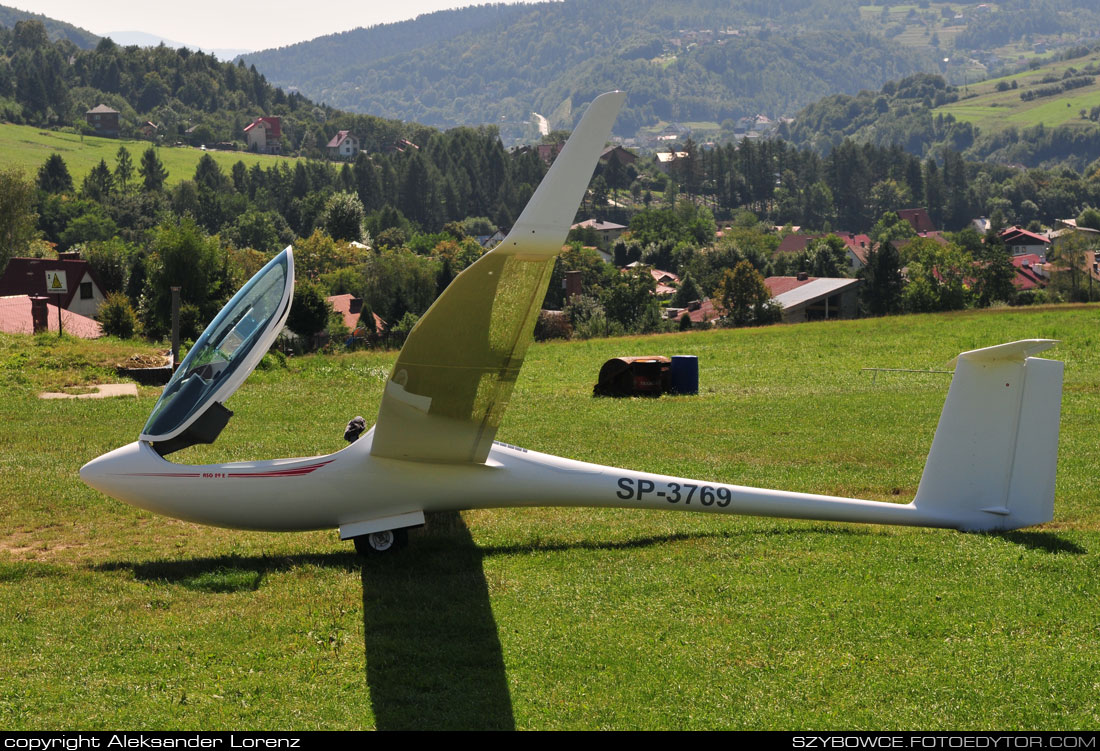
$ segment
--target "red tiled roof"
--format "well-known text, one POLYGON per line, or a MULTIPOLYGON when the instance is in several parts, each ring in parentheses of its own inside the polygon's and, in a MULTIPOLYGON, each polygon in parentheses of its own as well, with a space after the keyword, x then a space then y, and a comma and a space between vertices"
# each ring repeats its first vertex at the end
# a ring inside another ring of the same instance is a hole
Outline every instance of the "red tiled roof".
POLYGON ((658 284, 665 282, 679 283, 680 279, 675 273, 652 268, 648 269, 650 274, 658 284))
POLYGON ((326 148, 337 148, 350 136, 350 131, 346 130, 340 130, 328 143, 326 148))
POLYGON ((626 230, 626 226, 611 222, 601 220, 592 218, 572 225, 570 229, 579 229, 590 228, 596 231, 603 231, 626 230))
MULTIPOLYGON (((29 295, 0 297, 0 331, 12 334, 33 334, 32 303, 29 295)), ((64 333, 86 339, 98 338, 102 336, 101 325, 93 319, 64 309, 61 313, 64 333)), ((47 303, 48 312, 47 317, 48 330, 55 333, 58 331, 58 309, 55 305, 47 303)))
POLYGON ((902 209, 897 211, 899 218, 908 222, 918 234, 932 232, 936 231, 928 213, 925 208, 915 208, 911 209, 902 209))
POLYGON ((685 311, 694 324, 705 323, 720 317, 721 313, 716 309, 711 300, 706 299, 700 302, 699 308, 693 309, 689 308, 685 311))
POLYGON ((801 280, 794 276, 773 276, 765 279, 765 284, 773 298, 791 290, 795 289, 816 280, 818 277, 809 277, 801 280))
MULTIPOLYGON (((352 302, 357 299, 352 294, 342 294, 326 298, 334 310, 342 315, 344 324, 350 331, 354 331, 358 323, 360 316, 359 307, 356 308, 356 312, 352 312, 352 302)), ((380 334, 385 328, 385 321, 376 314, 372 312, 374 318, 375 332, 380 334)))
POLYGON ((1034 267, 1029 265, 1028 267, 1016 266, 1016 272, 1013 281, 1014 286, 1019 290, 1027 290, 1045 287, 1046 282, 1034 271, 1034 267))
POLYGON ((1050 240, 1046 237, 1029 231, 1017 226, 1005 229, 1001 232, 1000 237, 1004 240, 1006 244, 1032 244, 1035 242, 1046 244, 1050 244, 1050 240), (1029 240, 1033 243, 1021 242, 1029 240))
POLYGON ((1042 264, 1043 262, 1041 258, 1036 254, 1033 253, 1014 256, 1010 259, 1013 265, 1019 267, 1024 265, 1035 266, 1042 264))
POLYGON ((281 121, 279 116, 272 116, 270 117, 258 117, 250 124, 244 128, 244 132, 248 132, 255 127, 262 125, 268 131, 267 138, 277 139, 281 138, 281 121))
MULTIPOLYGON (((66 294, 61 295, 61 306, 67 309, 79 289, 80 283, 87 274, 96 286, 102 291, 102 287, 91 271, 86 260, 76 259, 67 259, 63 260, 15 257, 10 260, 0 280, 0 296, 21 295, 47 295, 45 271, 65 271, 68 290, 66 294)), ((53 295, 50 302, 56 302, 57 296, 53 295)))

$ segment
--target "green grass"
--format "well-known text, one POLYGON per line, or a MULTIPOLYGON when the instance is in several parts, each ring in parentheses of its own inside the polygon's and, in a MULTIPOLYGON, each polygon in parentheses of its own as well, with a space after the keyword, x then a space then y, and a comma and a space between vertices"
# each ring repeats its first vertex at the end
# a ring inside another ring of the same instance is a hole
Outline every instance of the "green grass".
POLYGON ((1096 129, 1097 123, 1080 119, 1080 109, 1088 110, 1100 104, 1100 76, 1093 85, 1070 90, 1059 95, 1023 101, 1019 94, 1026 89, 1044 86, 1040 81, 1044 76, 1053 74, 1060 77, 1068 67, 1082 69, 1090 63, 1100 61, 1100 55, 1095 54, 1086 57, 1048 63, 1034 70, 999 78, 969 84, 968 89, 973 96, 934 109, 934 113, 951 114, 959 120, 975 124, 985 132, 991 132, 1011 126, 1030 127, 1041 123, 1049 127, 1067 124, 1096 129), (1010 83, 1015 81, 1018 88, 998 92, 995 87, 1002 81, 1010 83))
MULTIPOLYGON (((438 519, 400 555, 362 563, 330 532, 280 535, 213 529, 153 516, 86 489, 75 475, 82 462, 135 438, 155 398, 45 402, 32 397, 39 381, 78 355, 68 342, 26 345, 0 336, 0 553, 0 728, 357 728, 452 727, 587 728, 1095 728, 1098 723, 1100 532, 1096 454, 1100 423, 1100 306, 1069 307, 837 322, 532 346, 498 439, 537 450, 606 464, 777 488, 906 501, 915 490, 949 380, 945 375, 882 373, 873 381, 860 367, 940 368, 959 351, 1030 336, 1064 340, 1051 354, 1066 363, 1055 521, 1040 528, 999 535, 660 512, 576 509, 508 509, 438 519), (652 400, 596 400, 589 394, 599 367, 610 355, 654 353, 699 355, 701 394, 652 400), (13 367, 6 361, 34 346, 33 355, 13 367)), ((228 404, 237 414, 215 446, 188 448, 178 461, 205 461, 317 454, 340 448, 343 424, 356 413, 374 417, 394 352, 291 359, 288 369, 259 370, 228 404)))
MULTIPOLYGON (((51 153, 59 153, 65 161, 68 169, 78 187, 86 174, 102 159, 113 169, 119 145, 125 145, 130 152, 136 174, 142 154, 151 144, 147 141, 103 138, 92 136, 81 137, 77 134, 43 130, 35 127, 0 123, 0 164, 21 167, 33 178, 51 153)), ((210 154, 227 174, 236 161, 242 161, 249 167, 257 163, 266 168, 280 160, 297 161, 292 158, 256 154, 247 152, 209 151, 188 147, 160 147, 157 153, 168 172, 166 184, 170 186, 193 177, 198 162, 204 153, 210 154)))

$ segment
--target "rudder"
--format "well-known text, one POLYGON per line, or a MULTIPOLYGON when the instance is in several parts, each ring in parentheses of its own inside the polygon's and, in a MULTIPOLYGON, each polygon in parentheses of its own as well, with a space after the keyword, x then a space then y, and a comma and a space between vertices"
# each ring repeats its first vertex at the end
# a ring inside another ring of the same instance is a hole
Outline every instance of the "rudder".
POLYGON ((1063 370, 1063 362, 1031 357, 1058 342, 1034 338, 961 353, 957 359, 955 372, 914 502, 919 511, 938 516, 950 526, 969 531, 1013 529, 1045 522, 1052 518, 1063 370))

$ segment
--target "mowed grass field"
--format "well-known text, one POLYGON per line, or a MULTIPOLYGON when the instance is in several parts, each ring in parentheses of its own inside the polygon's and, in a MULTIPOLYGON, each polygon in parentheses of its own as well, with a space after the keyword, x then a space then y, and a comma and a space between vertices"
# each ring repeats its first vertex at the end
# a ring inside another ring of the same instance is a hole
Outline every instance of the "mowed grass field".
MULTIPOLYGON (((1021 338, 1061 338, 1049 355, 1066 362, 1055 520, 1038 528, 998 535, 668 512, 576 509, 511 509, 438 517, 393 557, 362 561, 332 532, 277 534, 214 529, 150 515, 83 487, 76 472, 90 458, 135 439, 157 395, 145 388, 138 399, 43 401, 34 396, 41 384, 106 378, 101 362, 120 355, 50 338, 0 338, 0 727, 14 729, 107 728, 371 728, 678 729, 745 728, 1096 729, 1100 718, 1100 306, 1063 306, 533 345, 498 438, 533 449, 599 463, 760 486, 907 502, 916 490, 950 375, 860 372, 862 367, 940 369, 960 351, 1021 338), (599 366, 610 356, 653 353, 698 355, 702 391, 696 396, 611 400, 590 396, 599 366)), ((292 359, 287 369, 259 370, 227 404, 236 414, 215 446, 191 448, 172 457, 185 462, 314 455, 340 449, 344 423, 358 413, 373 419, 394 352, 292 359)))
POLYGON ((993 132, 1011 126, 1022 128, 1042 124, 1052 128, 1064 124, 1078 125, 1083 128, 1098 128, 1096 122, 1080 118, 1080 110, 1084 109, 1087 113, 1094 107, 1100 105, 1100 79, 1092 85, 1069 90, 1057 95, 1025 101, 1020 98, 1020 93, 1028 89, 1052 85, 1041 83, 1042 78, 1052 75, 1060 78, 1071 67, 1081 70, 1091 63, 1100 62, 1100 53, 1085 57, 1047 63, 1036 69, 1004 77, 969 84, 967 88, 974 96, 935 108, 934 113, 953 114, 958 120, 972 123, 986 132, 993 132), (1017 88, 998 92, 995 86, 1002 81, 1017 84, 1017 88))
MULTIPOLYGON (((61 155, 77 187, 89 171, 103 159, 113 171, 119 146, 124 145, 130 152, 136 179, 140 179, 137 173, 142 154, 152 143, 142 140, 131 140, 84 136, 83 142, 78 134, 51 131, 29 126, 0 123, 0 165, 22 167, 33 180, 39 169, 53 152, 61 155)), ((170 186, 193 177, 197 164, 204 153, 211 154, 227 175, 236 161, 242 161, 249 167, 258 162, 265 169, 281 160, 295 162, 295 158, 240 152, 204 150, 190 147, 159 147, 158 154, 168 173, 166 184, 170 186)))

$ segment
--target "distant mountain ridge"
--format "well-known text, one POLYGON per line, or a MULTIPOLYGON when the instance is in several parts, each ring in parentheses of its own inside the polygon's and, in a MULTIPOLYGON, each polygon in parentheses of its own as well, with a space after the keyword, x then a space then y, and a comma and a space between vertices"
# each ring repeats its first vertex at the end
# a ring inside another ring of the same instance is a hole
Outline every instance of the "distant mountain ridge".
POLYGON ((1034 42, 1056 47, 1072 44, 1074 36, 1100 33, 1100 13, 1093 0, 998 0, 973 6, 928 1, 910 6, 863 6, 860 0, 567 0, 523 5, 486 5, 423 15, 414 20, 356 30, 243 56, 272 82, 336 107, 443 127, 485 123, 515 125, 531 120, 531 111, 546 115, 554 128, 571 128, 592 96, 617 87, 631 94, 615 128, 621 136, 667 122, 707 122, 717 125, 748 115, 788 116, 828 94, 854 94, 921 72, 974 76, 1021 54, 1033 52, 1034 42))
POLYGON ((273 82, 334 106, 445 127, 466 124, 527 120, 532 110, 547 115, 553 127, 571 127, 580 115, 579 106, 602 91, 621 87, 631 94, 615 130, 630 135, 640 127, 664 120, 722 120, 763 112, 772 116, 792 112, 832 90, 859 90, 933 66, 933 56, 887 43, 885 38, 858 31, 858 7, 850 0, 752 0, 732 6, 724 0, 566 0, 525 5, 487 5, 430 14, 406 22, 350 31, 283 48, 242 56, 273 82), (827 6, 826 22, 815 12, 827 6))
POLYGON ((223 61, 229 61, 252 51, 242 48, 208 48, 169 39, 157 35, 139 31, 113 31, 103 35, 110 38, 116 43, 122 46, 134 45, 144 47, 154 47, 162 44, 173 49, 184 48, 211 54, 223 61))

